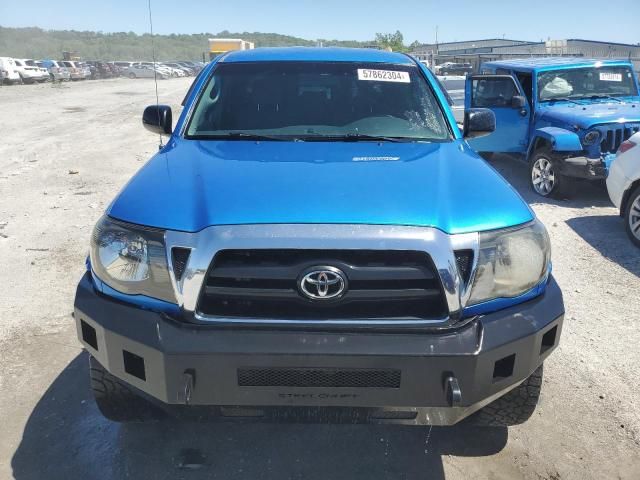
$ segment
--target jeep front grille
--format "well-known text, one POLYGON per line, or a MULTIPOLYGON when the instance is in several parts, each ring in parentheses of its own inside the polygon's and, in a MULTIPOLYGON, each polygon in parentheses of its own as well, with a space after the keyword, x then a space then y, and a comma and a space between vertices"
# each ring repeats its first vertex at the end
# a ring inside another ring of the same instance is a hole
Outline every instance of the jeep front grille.
POLYGON ((615 153, 623 142, 627 140, 634 134, 640 131, 640 125, 623 125, 608 126, 602 127, 600 129, 602 137, 601 144, 601 153, 615 153))
POLYGON ((217 253, 211 265, 202 290, 197 309, 200 314, 209 316, 266 319, 318 320, 363 319, 437 319, 446 318, 448 311, 440 281, 430 257, 425 252, 392 250, 326 250, 264 249, 260 250, 224 250, 217 253), (337 300, 314 300, 306 298, 299 290, 299 279, 304 270, 314 266, 330 266, 341 270, 347 278, 348 286, 346 293, 337 300))

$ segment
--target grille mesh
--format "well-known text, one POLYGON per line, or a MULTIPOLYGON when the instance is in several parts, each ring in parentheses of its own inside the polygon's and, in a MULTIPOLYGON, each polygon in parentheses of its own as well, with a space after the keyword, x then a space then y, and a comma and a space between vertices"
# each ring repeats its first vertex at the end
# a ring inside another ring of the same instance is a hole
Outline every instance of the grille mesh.
POLYGON ((261 387, 327 387, 338 388, 342 387, 349 388, 400 388, 401 370, 389 369, 339 369, 317 368, 241 368, 237 370, 238 386, 261 387))

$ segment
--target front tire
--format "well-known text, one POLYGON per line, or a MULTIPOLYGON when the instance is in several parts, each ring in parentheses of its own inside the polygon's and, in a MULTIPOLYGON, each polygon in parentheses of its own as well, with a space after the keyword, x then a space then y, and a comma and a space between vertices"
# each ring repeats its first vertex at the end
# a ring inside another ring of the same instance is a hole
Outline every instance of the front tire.
POLYGON ((539 401, 542 386, 543 374, 543 365, 541 365, 533 373, 518 386, 503 396, 497 399, 470 417, 470 421, 473 425, 480 426, 501 427, 517 425, 524 423, 532 416, 539 401))
POLYGON ((90 385, 96 403, 103 416, 109 420, 121 423, 155 420, 163 416, 162 411, 150 402, 136 393, 130 386, 108 372, 94 357, 89 356, 90 385))
POLYGON ((640 248, 640 186, 637 186, 632 192, 628 198, 624 214, 624 217, 627 233, 630 239, 636 246, 640 248))
POLYGON ((534 152, 529 163, 530 181, 530 185, 533 191, 541 196, 551 198, 560 198, 568 195, 570 180, 559 172, 558 164, 549 149, 544 148, 534 152))
POLYGON ((135 79, 136 77, 135 73, 132 72, 128 74, 128 77, 131 79, 135 79))

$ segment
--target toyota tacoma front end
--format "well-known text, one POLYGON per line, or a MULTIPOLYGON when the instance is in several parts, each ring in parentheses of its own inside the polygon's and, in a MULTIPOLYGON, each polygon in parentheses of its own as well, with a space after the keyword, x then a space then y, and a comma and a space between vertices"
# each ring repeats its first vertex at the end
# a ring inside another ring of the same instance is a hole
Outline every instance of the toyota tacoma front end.
POLYGON ((79 338, 90 354, 92 384, 98 405, 107 418, 124 421, 147 418, 151 412, 202 406, 217 417, 269 418, 302 417, 441 425, 453 425, 467 416, 484 425, 509 425, 524 422, 535 408, 540 392, 543 361, 559 343, 564 311, 561 292, 552 275, 548 233, 517 193, 467 145, 465 139, 492 131, 496 122, 491 112, 477 108, 466 113, 464 132, 460 132, 433 75, 411 58, 396 53, 343 49, 264 49, 223 55, 207 67, 194 83, 174 129, 169 107, 158 105, 147 108, 143 120, 148 129, 171 136, 167 144, 125 187, 93 230, 87 271, 76 293, 75 312, 79 338))

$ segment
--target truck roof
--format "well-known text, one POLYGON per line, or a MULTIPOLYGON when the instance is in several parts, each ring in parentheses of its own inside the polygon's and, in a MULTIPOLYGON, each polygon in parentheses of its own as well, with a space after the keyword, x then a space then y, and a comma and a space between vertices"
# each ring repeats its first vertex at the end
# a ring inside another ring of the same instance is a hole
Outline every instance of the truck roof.
POLYGON ((276 47, 274 48, 259 48, 251 50, 233 51, 227 53, 218 61, 223 62, 250 62, 273 61, 316 61, 389 63, 410 65, 416 63, 410 57, 404 54, 375 49, 330 47, 326 48, 310 47, 276 47))
POLYGON ((495 61, 483 63, 481 67, 537 71, 552 70, 560 68, 572 67, 576 68, 585 67, 590 67, 598 65, 618 65, 631 66, 630 62, 624 60, 602 59, 591 59, 580 57, 544 57, 540 58, 531 58, 495 61))

